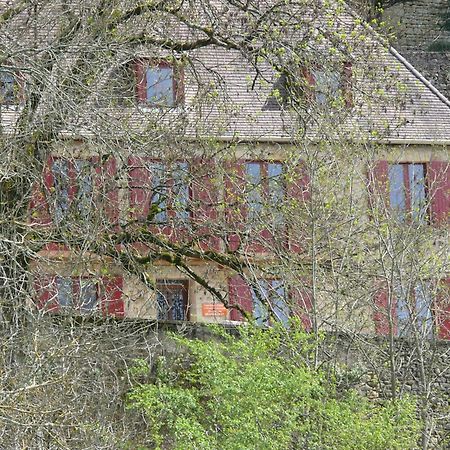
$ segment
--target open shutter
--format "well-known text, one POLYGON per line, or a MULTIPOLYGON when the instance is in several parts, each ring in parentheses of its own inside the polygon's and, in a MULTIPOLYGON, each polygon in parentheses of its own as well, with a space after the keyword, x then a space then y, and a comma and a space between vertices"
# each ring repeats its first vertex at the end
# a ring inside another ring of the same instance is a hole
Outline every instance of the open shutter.
POLYGON ((104 315, 109 315, 117 317, 124 317, 125 313, 123 295, 123 276, 109 276, 107 277, 103 277, 103 288, 101 291, 101 304, 102 310, 104 315))
POLYGON ((57 294, 56 276, 37 276, 34 280, 35 303, 38 309, 43 310, 48 312, 52 311, 53 312, 59 310, 59 306, 57 294))
POLYGON ((301 76, 303 77, 305 85, 304 90, 304 98, 306 102, 310 103, 314 102, 315 98, 315 87, 316 83, 314 75, 311 69, 312 68, 308 68, 304 67, 301 70, 301 76))
POLYGON ((376 162, 374 166, 369 171, 369 200, 372 215, 381 214, 385 213, 389 206, 389 187, 388 183, 389 179, 389 166, 387 161, 382 160, 376 162))
POLYGON ((345 106, 349 108, 353 106, 353 102, 352 81, 352 64, 349 62, 345 62, 342 77, 342 94, 345 102, 345 106))
POLYGON ((109 157, 104 163, 99 157, 93 157, 91 160, 95 168, 95 181, 96 199, 95 206, 101 209, 108 221, 110 225, 117 225, 119 218, 119 207, 118 188, 116 180, 117 172, 116 158, 109 157))
POLYGON ((134 64, 134 69, 136 81, 136 95, 138 102, 147 102, 146 75, 146 62, 143 60, 137 60, 134 64))
POLYGON ((441 339, 450 340, 450 278, 445 278, 447 279, 442 280, 439 286, 438 291, 435 308, 436 314, 436 322, 438 337, 441 339))
MULTIPOLYGON (((251 314, 253 309, 253 302, 251 289, 246 281, 239 275, 236 275, 228 279, 229 295, 229 301, 230 305, 239 305, 245 311, 251 314)), ((230 316, 231 320, 242 321, 244 319, 241 313, 236 309, 231 309, 230 316)))
POLYGON ((374 294, 374 313, 375 331, 377 335, 388 336, 390 332, 390 325, 389 327, 390 315, 394 319, 395 310, 395 306, 393 301, 389 312, 389 294, 388 289, 385 283, 380 283, 377 288, 374 294))
POLYGON ((228 163, 226 167, 225 184, 226 218, 228 227, 228 245, 231 251, 236 251, 241 243, 240 234, 245 227, 247 213, 247 209, 245 205, 245 190, 246 186, 245 165, 245 160, 239 160, 232 163, 228 163))
POLYGON ((292 309, 294 313, 301 321, 303 326, 306 331, 311 331, 312 327, 312 322, 310 314, 312 307, 312 299, 311 292, 305 287, 296 287, 290 289, 290 296, 292 304, 292 309))
POLYGON ((180 64, 175 64, 173 68, 173 83, 174 95, 175 105, 180 105, 184 104, 185 97, 184 80, 184 67, 180 64))
POLYGON ((296 253, 301 253, 305 247, 302 244, 303 239, 300 228, 304 231, 305 227, 301 227, 297 220, 293 223, 289 223, 289 220, 300 217, 303 208, 307 214, 306 202, 308 202, 310 198, 310 181, 308 173, 304 163, 298 163, 294 169, 292 175, 288 174, 287 186, 288 200, 288 213, 287 221, 290 226, 289 237, 289 246, 290 250, 296 253), (292 214, 289 213, 291 210, 292 214))
POLYGON ((430 187, 431 203, 431 214, 432 222, 439 225, 444 225, 450 223, 450 175, 449 162, 439 161, 431 161, 428 166, 428 179, 430 187))
POLYGON ((30 220, 32 224, 47 225, 51 223, 50 207, 48 201, 51 192, 53 188, 54 182, 52 171, 53 158, 49 157, 46 164, 43 166, 42 179, 38 180, 33 184, 32 191, 32 195, 30 203, 30 220))
POLYGON ((218 231, 217 222, 218 216, 217 212, 218 196, 217 188, 213 181, 215 171, 214 167, 215 165, 213 160, 206 160, 202 158, 195 158, 193 162, 193 168, 200 173, 194 173, 191 185, 193 205, 193 218, 196 234, 199 240, 200 248, 204 250, 212 249, 219 250, 220 246, 220 239, 216 236, 218 231))
POLYGON ((146 165, 146 161, 144 158, 134 157, 130 157, 128 161, 129 167, 129 197, 130 215, 132 220, 144 220, 147 218, 149 211, 149 207, 151 195, 150 173, 146 165))

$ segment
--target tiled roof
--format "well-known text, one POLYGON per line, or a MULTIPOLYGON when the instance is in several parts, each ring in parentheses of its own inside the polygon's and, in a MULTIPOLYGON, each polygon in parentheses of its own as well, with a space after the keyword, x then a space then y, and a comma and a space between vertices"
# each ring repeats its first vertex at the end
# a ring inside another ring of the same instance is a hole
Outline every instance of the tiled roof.
MULTIPOLYGON (((295 114, 288 108, 280 109, 264 107, 270 97, 277 78, 269 64, 259 63, 257 69, 239 51, 213 45, 189 52, 191 65, 185 68, 185 105, 174 110, 166 110, 138 107, 130 108, 104 108, 88 102, 80 106, 72 125, 68 124, 66 132, 70 134, 94 134, 102 132, 102 126, 108 124, 111 133, 124 131, 123 124, 129 129, 148 132, 152 124, 162 127, 167 126, 177 135, 191 138, 210 135, 230 139, 272 141, 287 141, 304 136, 319 140, 324 133, 337 139, 360 140, 369 137, 376 140, 405 142, 450 143, 450 103, 431 84, 394 50, 387 47, 374 36, 370 44, 374 46, 374 53, 371 58, 359 62, 356 54, 353 64, 352 90, 353 108, 343 108, 339 113, 325 119, 311 111, 306 104, 303 114, 295 114), (365 78, 370 66, 370 79, 365 78)), ((6 130, 13 125, 19 108, 1 108, 2 120, 6 130)), ((340 20, 348 30, 357 27, 355 18, 344 12, 340 20)), ((146 55, 146 49, 136 49, 136 54, 146 55)), ((13 40, 13 34, 9 33, 4 39, 13 40)), ((51 21, 47 24, 54 28, 51 21)))

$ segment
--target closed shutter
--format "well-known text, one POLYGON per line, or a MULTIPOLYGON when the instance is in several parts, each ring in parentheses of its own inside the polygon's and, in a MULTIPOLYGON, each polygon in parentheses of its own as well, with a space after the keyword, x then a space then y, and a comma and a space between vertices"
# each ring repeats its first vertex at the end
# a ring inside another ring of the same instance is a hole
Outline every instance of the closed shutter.
POLYGON ((312 321, 311 317, 312 303, 312 296, 310 290, 306 287, 296 287, 290 289, 290 296, 292 304, 292 309, 295 315, 300 319, 305 331, 312 331, 312 321))
POLYGON ((52 171, 53 158, 49 157, 46 164, 43 166, 42 179, 36 180, 32 187, 32 195, 30 203, 30 221, 32 224, 45 225, 49 225, 52 221, 50 213, 50 206, 48 200, 53 189, 54 181, 52 171))
POLYGON ((436 318, 437 334, 440 339, 450 340, 450 278, 443 279, 439 285, 438 293, 435 306, 436 314, 436 318))
POLYGON ((191 169, 192 183, 191 181, 192 197, 192 214, 194 225, 194 229, 201 249, 206 250, 212 249, 216 250, 220 250, 220 241, 217 235, 218 231, 218 226, 217 222, 218 216, 217 212, 218 196, 217 187, 214 182, 215 168, 215 161, 202 158, 195 158, 191 169))
POLYGON ((117 226, 119 218, 119 207, 118 188, 116 179, 117 173, 117 166, 115 158, 110 157, 103 163, 99 157, 93 157, 91 160, 95 168, 95 180, 96 196, 95 207, 100 209, 104 214, 110 225, 117 226))
POLYGON ((431 161, 428 166, 428 178, 430 190, 431 206, 431 216, 432 222, 438 225, 450 224, 450 175, 449 162, 437 161, 431 161))
MULTIPOLYGON (((252 293, 251 289, 246 281, 240 275, 236 275, 228 279, 229 295, 229 301, 230 305, 239 305, 243 310, 247 312, 251 315, 253 308, 253 300, 252 293)), ((244 320, 243 316, 238 310, 233 308, 230 313, 231 320, 241 321, 244 320)))
MULTIPOLYGON (((391 306, 389 310, 389 294, 388 289, 385 283, 379 283, 374 294, 374 315, 375 331, 377 335, 386 336, 390 335, 390 317, 395 320, 395 312, 396 308, 393 300, 391 306)), ((396 333, 396 325, 394 322, 394 328, 393 332, 396 333)))
POLYGON ((124 317, 125 313, 124 303, 123 296, 123 276, 109 276, 107 277, 103 277, 103 284, 101 292, 101 304, 102 310, 104 315, 109 315, 117 317, 124 317))
POLYGON ((130 217, 133 220, 144 220, 147 218, 149 211, 149 207, 151 195, 150 173, 146 165, 146 159, 137 157, 130 157, 128 161, 129 167, 129 195, 130 217))

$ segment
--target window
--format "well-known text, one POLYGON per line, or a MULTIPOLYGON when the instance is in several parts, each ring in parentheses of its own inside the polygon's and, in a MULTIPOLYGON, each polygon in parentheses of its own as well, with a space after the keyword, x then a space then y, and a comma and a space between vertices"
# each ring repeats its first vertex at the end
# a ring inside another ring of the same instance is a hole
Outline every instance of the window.
POLYGON ((157 313, 157 320, 188 320, 188 285, 186 281, 180 280, 157 280, 156 287, 157 313))
POLYGON ((398 336, 410 336, 416 330, 424 336, 431 337, 433 321, 431 310, 432 300, 429 283, 418 283, 410 291, 402 286, 397 287, 395 294, 396 300, 397 326, 398 336))
POLYGON ((177 162, 170 166, 160 162, 150 162, 149 167, 151 179, 151 193, 152 191, 150 210, 155 213, 153 220, 158 223, 163 223, 167 222, 170 216, 178 222, 188 222, 190 217, 189 207, 190 193, 189 182, 188 178, 189 172, 189 167, 187 163, 183 162, 177 162))
POLYGON ((143 103, 146 103, 153 106, 161 106, 172 107, 182 102, 183 85, 182 84, 182 74, 180 68, 166 61, 140 61, 136 63, 138 100, 143 103))
POLYGON ((342 78, 341 74, 333 70, 325 70, 322 68, 316 68, 311 71, 311 80, 313 83, 313 90, 315 102, 321 106, 326 106, 331 104, 335 99, 340 97, 342 85, 341 87, 342 78))
POLYGON ((190 201, 191 195, 189 163, 178 161, 171 163, 132 157, 129 161, 130 167, 130 198, 130 205, 132 216, 138 220, 144 220, 149 223, 162 224, 174 221, 180 224, 188 224, 190 219, 190 201))
POLYGON ((426 171, 425 164, 401 163, 403 164, 394 164, 389 166, 389 184, 390 190, 389 192, 391 208, 395 211, 399 220, 404 223, 409 217, 416 222, 424 223, 427 219, 427 200, 426 177, 426 171))
POLYGON ((245 166, 248 185, 247 202, 249 220, 253 220, 261 216, 263 212, 273 215, 273 223, 278 224, 283 223, 283 218, 279 208, 284 198, 285 192, 283 177, 283 165, 279 162, 267 162, 247 162, 245 166))
POLYGON ((279 280, 270 280, 258 279, 252 290, 253 310, 253 316, 257 325, 261 326, 270 324, 270 318, 273 317, 285 326, 289 325, 288 324, 290 313, 290 309, 286 301, 284 284, 279 280))
POLYGON ((58 305, 62 308, 69 308, 74 309, 82 313, 88 313, 96 310, 98 305, 98 287, 96 282, 86 278, 81 278, 59 277, 56 277, 56 288, 58 305))
POLYGON ((332 108, 343 106, 349 107, 352 105, 351 84, 351 63, 345 63, 340 71, 331 67, 314 66, 309 69, 298 70, 296 76, 291 73, 282 73, 275 82, 271 94, 266 101, 262 110, 279 110, 292 103, 315 103, 318 107, 323 108, 327 106, 332 108))
POLYGON ((0 104, 14 104, 17 100, 17 85, 16 80, 14 74, 8 71, 0 70, 0 104))
POLYGON ((51 169, 54 181, 55 200, 54 213, 54 219, 56 223, 61 223, 68 215, 70 211, 86 221, 89 217, 93 206, 93 182, 91 162, 77 159, 72 161, 59 158, 53 161, 51 169))

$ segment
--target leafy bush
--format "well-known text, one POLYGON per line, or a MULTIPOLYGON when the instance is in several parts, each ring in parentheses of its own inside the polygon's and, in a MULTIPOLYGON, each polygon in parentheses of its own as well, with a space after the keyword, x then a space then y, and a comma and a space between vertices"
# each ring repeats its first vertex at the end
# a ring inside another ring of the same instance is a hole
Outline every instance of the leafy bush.
POLYGON ((160 359, 153 382, 137 384, 129 396, 129 407, 144 411, 147 420, 149 448, 163 449, 213 449, 234 450, 257 449, 357 449, 372 450, 399 449, 403 450, 415 448, 419 429, 413 402, 405 400, 395 402, 373 403, 351 391, 342 394, 337 392, 334 384, 325 378, 324 374, 307 366, 308 353, 311 348, 308 336, 294 326, 288 331, 276 327, 264 330, 248 327, 237 339, 217 329, 211 341, 191 340, 176 335, 171 336, 181 349, 179 355, 171 360, 160 359))

